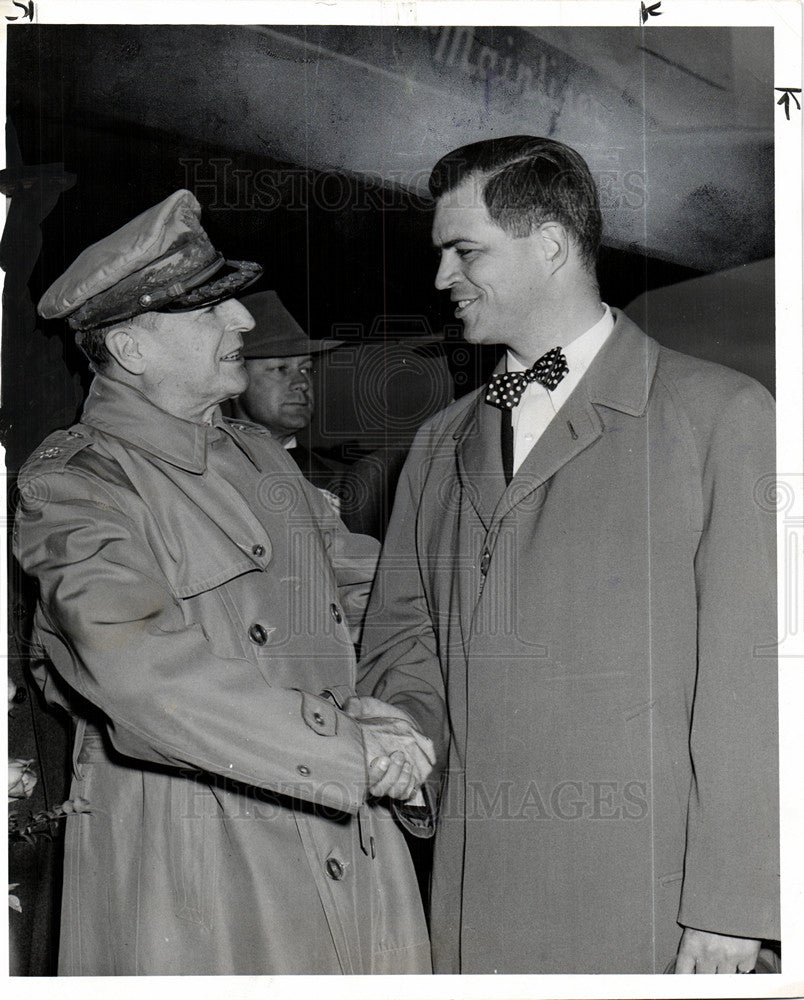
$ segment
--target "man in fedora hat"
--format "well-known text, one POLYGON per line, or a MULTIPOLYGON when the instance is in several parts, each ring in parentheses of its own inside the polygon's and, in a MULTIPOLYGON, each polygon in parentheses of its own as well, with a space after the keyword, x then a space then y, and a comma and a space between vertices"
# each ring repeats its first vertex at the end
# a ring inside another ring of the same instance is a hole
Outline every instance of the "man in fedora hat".
POLYGON ((340 511, 337 493, 348 467, 320 455, 299 440, 298 435, 306 430, 312 418, 315 402, 312 380, 314 373, 314 357, 341 345, 341 340, 312 340, 282 303, 275 291, 269 290, 246 295, 242 301, 256 321, 254 327, 245 333, 242 352, 248 376, 248 388, 232 402, 234 416, 260 423, 289 453, 305 477, 325 493, 329 501, 340 511))
POLYGON ((375 795, 407 795, 423 780, 433 759, 432 748, 399 713, 394 720, 352 719, 339 707, 353 690, 355 667, 351 626, 358 626, 375 563, 376 542, 350 533, 263 428, 222 418, 220 404, 247 386, 241 345, 254 320, 234 296, 261 273, 258 265, 223 259, 200 226, 200 205, 189 191, 179 191, 83 252, 39 302, 43 318, 66 318, 96 373, 79 423, 47 438, 21 471, 14 547, 21 566, 40 583, 34 637, 50 661, 37 672, 47 698, 69 710, 76 724, 72 797, 88 801, 88 811, 67 819, 59 972, 65 975, 356 973, 428 972, 427 938, 414 873, 400 832, 375 795))

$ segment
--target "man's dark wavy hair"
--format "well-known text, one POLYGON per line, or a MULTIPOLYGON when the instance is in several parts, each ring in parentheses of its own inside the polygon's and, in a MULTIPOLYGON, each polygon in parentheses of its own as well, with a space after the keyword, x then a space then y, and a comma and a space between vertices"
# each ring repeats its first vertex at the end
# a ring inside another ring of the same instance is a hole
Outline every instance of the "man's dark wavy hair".
POLYGON ((429 180, 430 194, 436 199, 453 190, 469 177, 476 175, 483 181, 483 197, 491 219, 511 236, 526 237, 543 222, 553 220, 564 225, 578 245, 584 265, 594 274, 602 233, 602 219, 596 186, 585 160, 572 148, 554 140, 536 136, 520 135, 475 142, 451 151, 436 163, 429 180))

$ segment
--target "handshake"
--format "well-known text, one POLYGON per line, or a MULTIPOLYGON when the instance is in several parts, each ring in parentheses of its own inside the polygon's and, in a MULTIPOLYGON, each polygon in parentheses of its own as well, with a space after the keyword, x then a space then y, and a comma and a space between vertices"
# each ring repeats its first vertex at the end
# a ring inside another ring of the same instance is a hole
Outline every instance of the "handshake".
POLYGON ((386 796, 413 805, 424 804, 420 789, 435 764, 435 754, 432 742, 418 730, 410 716, 401 709, 373 697, 352 697, 344 704, 344 711, 360 724, 369 779, 369 792, 376 797, 386 796))

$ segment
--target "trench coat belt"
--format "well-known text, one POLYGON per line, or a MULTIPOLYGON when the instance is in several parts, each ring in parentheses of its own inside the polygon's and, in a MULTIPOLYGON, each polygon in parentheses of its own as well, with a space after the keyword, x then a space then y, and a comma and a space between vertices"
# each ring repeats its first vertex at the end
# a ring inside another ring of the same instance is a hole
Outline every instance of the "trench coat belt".
POLYGON ((80 718, 77 721, 73 746, 72 761, 73 774, 79 780, 83 778, 83 772, 80 764, 96 760, 103 760, 107 759, 102 731, 96 726, 90 723, 86 719, 80 718))

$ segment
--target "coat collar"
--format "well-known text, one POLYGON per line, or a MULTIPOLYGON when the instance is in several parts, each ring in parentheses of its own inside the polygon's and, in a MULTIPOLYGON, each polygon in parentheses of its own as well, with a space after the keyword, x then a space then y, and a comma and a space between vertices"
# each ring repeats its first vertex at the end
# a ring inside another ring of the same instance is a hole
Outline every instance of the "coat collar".
POLYGON ((201 474, 207 468, 207 451, 210 439, 222 431, 229 435, 257 468, 260 466, 253 451, 241 435, 236 433, 237 423, 226 423, 217 409, 211 425, 204 425, 185 420, 168 413, 155 405, 140 391, 119 381, 97 373, 90 387, 81 418, 82 423, 115 437, 161 460, 186 471, 201 474))
POLYGON ((637 417, 645 412, 658 358, 658 344, 647 336, 619 310, 612 310, 615 322, 613 331, 582 379, 525 460, 506 489, 502 467, 500 447, 501 411, 485 403, 482 389, 455 432, 458 468, 471 502, 487 528, 496 519, 518 504, 601 435, 603 428, 595 403, 637 417))
POLYGON ((645 412, 658 360, 659 344, 646 335, 620 310, 612 309, 615 324, 612 333, 592 363, 578 389, 585 388, 588 401, 638 417, 645 412))

